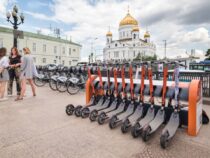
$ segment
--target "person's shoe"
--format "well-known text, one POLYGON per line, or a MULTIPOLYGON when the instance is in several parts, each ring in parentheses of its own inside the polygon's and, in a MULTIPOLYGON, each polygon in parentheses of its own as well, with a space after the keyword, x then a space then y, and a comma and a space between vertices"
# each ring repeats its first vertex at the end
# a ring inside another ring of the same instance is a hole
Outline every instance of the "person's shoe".
POLYGON ((9 97, 13 97, 13 95, 11 94, 6 95, 9 97))
POLYGON ((22 97, 18 97, 14 100, 17 101, 23 100, 23 98, 22 97))
POLYGON ((3 97, 5 98, 0 98, 0 102, 8 100, 8 98, 7 98, 3 97))

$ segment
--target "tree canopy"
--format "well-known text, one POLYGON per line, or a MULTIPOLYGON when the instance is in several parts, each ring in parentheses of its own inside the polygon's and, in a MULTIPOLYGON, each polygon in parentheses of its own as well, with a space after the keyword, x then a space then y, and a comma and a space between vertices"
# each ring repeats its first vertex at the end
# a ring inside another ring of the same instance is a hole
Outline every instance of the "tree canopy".
POLYGON ((208 57, 204 60, 210 60, 210 50, 209 48, 206 52, 205 56, 208 57))

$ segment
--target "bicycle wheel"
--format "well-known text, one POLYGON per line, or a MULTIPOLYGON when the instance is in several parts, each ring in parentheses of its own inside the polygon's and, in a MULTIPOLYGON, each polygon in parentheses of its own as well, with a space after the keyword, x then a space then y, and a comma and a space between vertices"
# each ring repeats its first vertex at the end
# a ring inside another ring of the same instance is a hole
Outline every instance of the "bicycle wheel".
POLYGON ((46 83, 44 79, 42 78, 35 77, 34 80, 34 84, 38 87, 43 87, 46 83))
POLYGON ((52 79, 50 79, 49 83, 49 87, 54 91, 56 91, 57 90, 56 85, 56 81, 52 79))
POLYGON ((80 88, 79 86, 70 82, 67 87, 67 92, 72 95, 77 94, 79 92, 80 88))
POLYGON ((62 82, 58 80, 56 83, 56 87, 59 92, 63 92, 62 93, 67 91, 67 89, 66 82, 62 82))

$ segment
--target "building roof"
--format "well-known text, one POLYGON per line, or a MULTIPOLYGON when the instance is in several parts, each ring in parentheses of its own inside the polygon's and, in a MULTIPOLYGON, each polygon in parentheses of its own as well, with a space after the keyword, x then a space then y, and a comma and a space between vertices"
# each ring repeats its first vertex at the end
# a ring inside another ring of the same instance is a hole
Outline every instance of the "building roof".
MULTIPOLYGON (((113 40, 112 43, 117 42, 121 42, 132 41, 132 38, 125 38, 123 39, 113 40)), ((138 40, 144 43, 146 43, 146 41, 141 39, 138 40)))
POLYGON ((129 11, 126 16, 121 20, 119 26, 130 25, 138 25, 138 21, 130 15, 129 11))
MULTIPOLYGON (((57 42, 70 44, 75 45, 81 47, 82 47, 82 45, 75 43, 71 41, 59 38, 46 35, 40 34, 29 32, 24 31, 24 36, 35 38, 48 40, 57 42)), ((13 34, 13 29, 8 28, 4 27, 0 27, 0 32, 9 33, 9 34, 13 34)))

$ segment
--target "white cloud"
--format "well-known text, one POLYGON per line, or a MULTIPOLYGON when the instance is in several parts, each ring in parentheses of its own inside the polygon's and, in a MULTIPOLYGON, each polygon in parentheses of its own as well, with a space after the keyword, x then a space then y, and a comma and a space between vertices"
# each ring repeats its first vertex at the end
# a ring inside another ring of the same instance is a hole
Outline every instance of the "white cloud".
POLYGON ((50 16, 44 14, 27 11, 24 11, 24 13, 34 17, 35 18, 48 21, 55 21, 57 20, 52 17, 48 17, 50 16))
POLYGON ((0 17, 4 18, 3 17, 5 18, 6 14, 6 7, 8 3, 8 0, 1 0, 0 3, 0 17))
POLYGON ((195 29, 197 30, 190 31, 184 34, 183 39, 182 41, 185 42, 208 42, 210 41, 209 32, 206 28, 202 27, 202 28, 195 29))
MULTIPOLYGON (((65 34, 72 37, 73 41, 78 42, 83 45, 82 54, 83 57, 87 57, 90 52, 90 47, 91 39, 96 37, 98 38, 94 43, 96 49, 98 54, 102 54, 102 49, 105 44, 105 35, 110 25, 114 40, 118 38, 118 28, 120 20, 126 15, 128 5, 130 5, 130 12, 139 22, 141 32, 140 33, 142 37, 146 28, 147 27, 151 33, 151 40, 157 44, 157 54, 162 58, 164 53, 163 44, 163 40, 167 40, 168 44, 167 53, 170 57, 175 57, 180 55, 185 56, 185 52, 191 49, 205 50, 210 43, 209 40, 209 31, 207 25, 188 25, 183 21, 182 16, 184 20, 192 22, 193 19, 187 20, 185 19, 190 16, 189 12, 198 10, 200 6, 209 4, 207 0, 202 1, 198 0, 191 1, 187 0, 179 0, 169 3, 169 0, 155 0, 151 1, 145 0, 122 0, 124 1, 116 0, 99 0, 95 1, 77 0, 73 1, 53 0, 53 4, 48 4, 53 14, 54 15, 50 16, 44 14, 27 11, 24 12, 38 19, 49 21, 53 21, 69 24, 69 30, 66 31, 65 34), (199 47, 195 44, 199 43, 199 47)), ((42 29, 44 33, 48 33, 48 30, 42 29)), ((203 21, 201 24, 205 24, 205 18, 203 21)), ((1 0, 2 2, 7 0, 1 0)))

